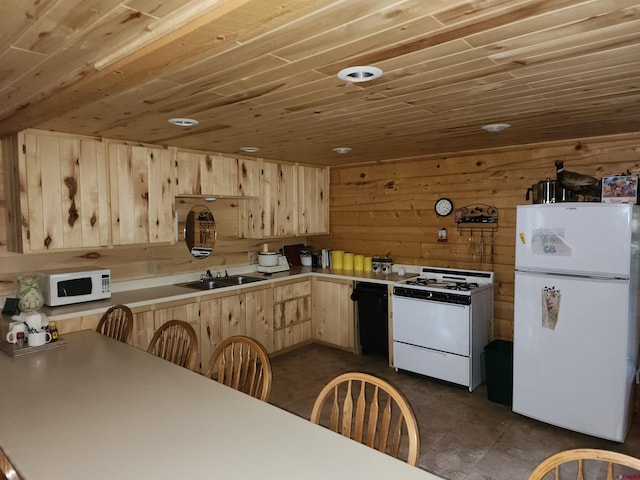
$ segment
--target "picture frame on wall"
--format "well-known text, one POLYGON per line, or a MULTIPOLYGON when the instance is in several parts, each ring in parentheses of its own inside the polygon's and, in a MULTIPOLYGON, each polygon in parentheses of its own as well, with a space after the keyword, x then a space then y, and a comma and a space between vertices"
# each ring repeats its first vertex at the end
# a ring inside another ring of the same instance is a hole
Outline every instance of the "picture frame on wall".
POLYGON ((619 176, 602 177, 602 203, 616 203, 637 204, 637 196, 638 176, 618 175, 619 176))

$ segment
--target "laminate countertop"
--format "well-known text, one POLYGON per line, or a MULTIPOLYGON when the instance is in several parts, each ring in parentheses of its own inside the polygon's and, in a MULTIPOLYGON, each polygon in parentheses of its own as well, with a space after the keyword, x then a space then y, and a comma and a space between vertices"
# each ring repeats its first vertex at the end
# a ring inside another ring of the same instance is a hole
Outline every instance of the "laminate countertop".
MULTIPOLYGON (((351 281, 364 281, 374 283, 392 284, 415 274, 410 272, 403 276, 393 273, 386 275, 378 273, 359 271, 332 270, 309 267, 292 267, 290 271, 281 272, 266 276, 260 272, 243 270, 239 274, 263 278, 263 281, 241 285, 202 291, 178 285, 198 278, 197 274, 188 280, 183 277, 171 284, 157 285, 145 287, 146 280, 139 280, 134 283, 128 282, 132 287, 113 292, 110 299, 56 307, 44 307, 39 310, 51 320, 59 321, 70 318, 104 313, 109 306, 116 304, 125 304, 131 308, 142 307, 158 303, 193 298, 200 296, 223 293, 230 293, 234 291, 278 282, 290 279, 300 279, 313 276, 351 281)), ((229 271, 230 275, 237 272, 229 271)))
POLYGON ((140 350, 91 331, 82 331, 65 335, 66 346, 15 358, 0 353, 0 368, 3 384, 0 393, 0 439, 2 448, 26 480, 201 479, 304 479, 431 480, 440 478, 294 415, 140 350))

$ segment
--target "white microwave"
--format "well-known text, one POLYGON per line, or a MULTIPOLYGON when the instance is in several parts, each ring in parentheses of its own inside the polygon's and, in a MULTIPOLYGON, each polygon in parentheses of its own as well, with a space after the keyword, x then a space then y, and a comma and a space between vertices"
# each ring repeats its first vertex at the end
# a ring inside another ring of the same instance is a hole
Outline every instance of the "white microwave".
POLYGON ((43 272, 38 272, 38 282, 43 294, 45 305, 53 307, 110 298, 111 292, 110 269, 69 269, 43 272))

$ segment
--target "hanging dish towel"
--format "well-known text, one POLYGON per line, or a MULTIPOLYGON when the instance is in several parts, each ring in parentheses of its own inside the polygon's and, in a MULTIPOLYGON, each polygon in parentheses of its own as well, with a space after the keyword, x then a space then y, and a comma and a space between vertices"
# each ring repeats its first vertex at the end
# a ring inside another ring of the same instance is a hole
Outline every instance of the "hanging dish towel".
POLYGON ((559 289, 555 289, 555 287, 545 287, 542 291, 542 327, 554 330, 557 324, 561 294, 559 289))

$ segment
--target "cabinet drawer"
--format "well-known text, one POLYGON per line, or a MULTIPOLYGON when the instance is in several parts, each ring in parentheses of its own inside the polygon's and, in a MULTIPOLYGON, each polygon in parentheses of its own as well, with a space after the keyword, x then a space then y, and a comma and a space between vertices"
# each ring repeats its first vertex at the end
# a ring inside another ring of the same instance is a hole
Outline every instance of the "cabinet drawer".
POLYGON ((307 296, 274 305, 274 329, 278 329, 290 326, 302 322, 311 320, 311 298, 307 296))
POLYGON ((467 357, 443 352, 398 342, 394 342, 393 347, 394 367, 406 370, 466 386, 469 386, 469 358, 467 357))
POLYGON ((274 303, 286 301, 292 299, 311 295, 311 283, 310 279, 305 281, 274 287, 274 303))

